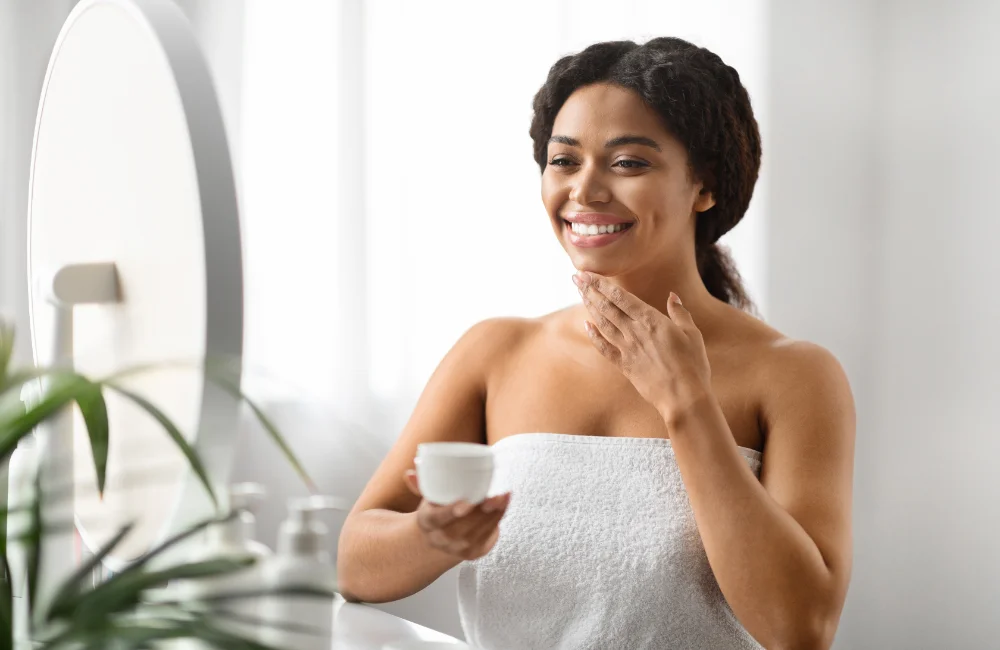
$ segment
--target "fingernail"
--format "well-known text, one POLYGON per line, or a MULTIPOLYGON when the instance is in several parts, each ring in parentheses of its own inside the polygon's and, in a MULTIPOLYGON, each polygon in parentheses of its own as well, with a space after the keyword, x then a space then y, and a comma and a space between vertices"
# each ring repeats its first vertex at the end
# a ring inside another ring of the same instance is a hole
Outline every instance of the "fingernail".
POLYGON ((579 289, 581 288, 582 284, 580 279, 576 273, 572 277, 574 283, 577 287, 579 289))
POLYGON ((496 510, 497 506, 496 502, 492 499, 487 499, 489 500, 485 501, 481 507, 481 509, 484 513, 488 513, 492 512, 496 510))
POLYGON ((676 304, 684 306, 680 298, 675 293, 671 292, 670 297, 676 304))
POLYGON ((458 517, 462 517, 469 513, 474 506, 466 501, 460 501, 453 507, 453 511, 454 515, 458 517))

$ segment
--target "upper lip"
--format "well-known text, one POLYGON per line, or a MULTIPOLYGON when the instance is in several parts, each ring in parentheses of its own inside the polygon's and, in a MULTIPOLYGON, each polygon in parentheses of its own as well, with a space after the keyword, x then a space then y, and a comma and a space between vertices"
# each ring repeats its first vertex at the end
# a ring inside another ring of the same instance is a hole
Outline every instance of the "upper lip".
POLYGON ((563 215, 563 219, 573 223, 603 225, 608 225, 632 223, 632 220, 624 218, 614 214, 609 213, 587 212, 570 212, 563 215))

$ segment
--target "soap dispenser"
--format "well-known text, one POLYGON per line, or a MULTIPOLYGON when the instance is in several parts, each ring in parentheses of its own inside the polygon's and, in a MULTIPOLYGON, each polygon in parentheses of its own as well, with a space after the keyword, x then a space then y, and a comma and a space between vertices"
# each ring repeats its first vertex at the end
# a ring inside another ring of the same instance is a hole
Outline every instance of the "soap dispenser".
MULTIPOLYGON (((229 491, 229 510, 235 515, 226 521, 209 526, 206 531, 204 547, 194 552, 191 562, 207 561, 225 558, 254 558, 254 564, 243 570, 217 577, 184 580, 178 587, 180 597, 195 602, 216 596, 244 592, 259 593, 261 589, 261 567, 264 559, 272 555, 269 548, 255 539, 255 510, 264 497, 264 487, 254 483, 240 483, 232 486, 229 491)), ((252 639, 257 637, 257 628, 251 622, 259 615, 260 595, 230 600, 223 605, 225 612, 233 615, 223 623, 233 632, 252 639)))
POLYGON ((344 508, 342 501, 332 497, 312 496, 290 499, 288 517, 280 527, 275 555, 263 564, 264 590, 271 593, 264 597, 260 610, 262 623, 261 640, 275 647, 302 650, 330 650, 332 639, 334 595, 337 589, 337 575, 328 550, 328 529, 318 518, 317 514, 324 511, 344 508), (298 590, 312 593, 289 593, 298 590))

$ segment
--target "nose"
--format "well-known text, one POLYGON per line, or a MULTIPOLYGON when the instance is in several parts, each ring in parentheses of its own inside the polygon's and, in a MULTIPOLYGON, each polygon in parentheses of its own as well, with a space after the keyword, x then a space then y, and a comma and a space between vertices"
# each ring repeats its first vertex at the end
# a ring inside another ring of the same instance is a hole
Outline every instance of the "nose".
POLYGON ((580 205, 586 205, 594 203, 606 203, 610 201, 610 192, 608 188, 603 182, 598 171, 592 167, 588 168, 584 167, 572 176, 572 185, 569 195, 570 200, 580 205))

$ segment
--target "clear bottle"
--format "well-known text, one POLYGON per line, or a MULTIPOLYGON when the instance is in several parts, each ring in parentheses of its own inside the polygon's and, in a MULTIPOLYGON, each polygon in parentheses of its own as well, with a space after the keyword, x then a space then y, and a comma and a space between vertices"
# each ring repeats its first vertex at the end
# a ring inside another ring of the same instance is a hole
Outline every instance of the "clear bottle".
POLYGON ((280 526, 276 554, 262 564, 264 589, 269 592, 277 592, 264 597, 261 609, 261 641, 274 647, 301 650, 329 650, 332 643, 334 604, 334 595, 337 590, 337 574, 328 550, 328 531, 326 526, 316 518, 318 512, 335 509, 343 509, 342 501, 331 497, 314 496, 289 500, 289 516, 280 526), (306 589, 313 594, 292 594, 279 592, 306 589))

